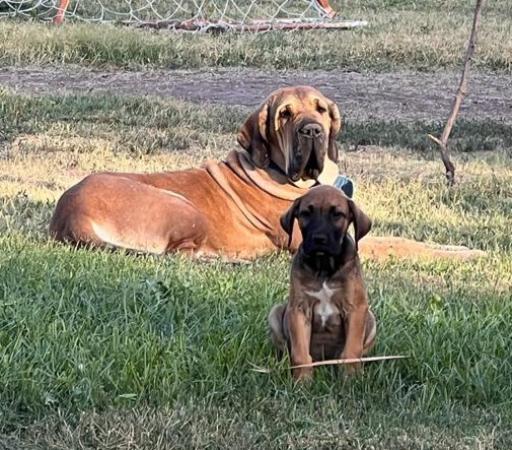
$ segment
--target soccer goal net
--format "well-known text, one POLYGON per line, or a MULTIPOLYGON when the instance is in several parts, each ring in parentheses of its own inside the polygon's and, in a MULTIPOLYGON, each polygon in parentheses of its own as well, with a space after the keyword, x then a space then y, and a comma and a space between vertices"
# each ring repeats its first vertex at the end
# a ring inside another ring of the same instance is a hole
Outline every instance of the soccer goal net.
POLYGON ((21 17, 45 20, 60 23, 64 21, 109 22, 160 28, 166 28, 187 31, 264 31, 273 29, 352 28, 366 25, 361 21, 342 20, 330 0, 0 0, 0 17, 21 17))

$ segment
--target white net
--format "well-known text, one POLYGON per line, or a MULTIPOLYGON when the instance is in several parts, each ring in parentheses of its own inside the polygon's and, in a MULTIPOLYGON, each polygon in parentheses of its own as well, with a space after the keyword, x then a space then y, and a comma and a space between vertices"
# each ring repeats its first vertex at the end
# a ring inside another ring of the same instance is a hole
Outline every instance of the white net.
MULTIPOLYGON (((328 0, 0 0, 0 17, 25 17, 62 22, 65 14, 66 21, 111 22, 142 25, 159 24, 163 27, 176 28, 176 24, 186 22, 188 26, 177 28, 193 31, 210 24, 229 26, 233 24, 261 24, 279 22, 291 28, 302 23, 313 23, 330 22, 334 25, 332 18, 335 14, 328 0)), ((361 23, 344 27, 360 26, 361 23)))

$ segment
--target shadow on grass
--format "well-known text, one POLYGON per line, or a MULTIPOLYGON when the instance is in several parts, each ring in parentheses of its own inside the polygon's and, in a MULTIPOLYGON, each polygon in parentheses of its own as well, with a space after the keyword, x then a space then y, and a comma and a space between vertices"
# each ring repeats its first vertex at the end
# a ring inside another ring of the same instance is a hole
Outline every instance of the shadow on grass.
MULTIPOLYGON (((232 134, 232 148, 237 147, 235 136, 250 111, 236 107, 204 106, 180 101, 141 97, 123 97, 108 95, 80 95, 27 97, 4 92, 0 96, 5 105, 0 115, 0 125, 5 139, 12 140, 22 134, 44 133, 51 129, 53 134, 58 133, 64 142, 67 137, 76 135, 89 138, 107 136, 122 143, 121 148, 143 154, 184 150, 196 144, 203 148, 210 138, 232 134)), ((435 145, 428 139, 427 134, 441 135, 443 124, 436 122, 421 122, 371 121, 359 123, 348 120, 339 141, 350 148, 361 145, 377 145, 385 147, 403 147, 425 152, 436 149, 435 145)), ((455 125, 450 143, 452 150, 459 152, 502 149, 510 150, 512 146, 512 125, 499 121, 470 121, 460 120, 455 125)))
MULTIPOLYGON (((408 123, 392 121, 388 122, 376 121, 370 121, 362 123, 355 123, 348 121, 340 140, 348 146, 371 145, 376 145, 384 147, 403 147, 426 153, 438 149, 437 145, 430 140, 427 135, 441 136, 444 124, 437 122, 418 122, 408 123)), ((453 129, 449 143, 451 151, 458 152, 489 151, 499 149, 508 149, 508 155, 512 157, 512 125, 498 121, 474 121, 458 120, 453 129)))
MULTIPOLYGON (((283 257, 262 259, 250 266, 234 266, 217 263, 205 264, 178 257, 156 258, 152 257, 130 258, 121 253, 76 251, 55 245, 42 245, 16 237, 3 239, 0 245, 3 269, 0 276, 0 374, 4 388, 0 393, 4 432, 16 430, 21 422, 32 423, 59 411, 74 422, 83 409, 103 411, 134 406, 164 408, 170 405, 200 404, 208 408, 224 404, 219 421, 233 414, 252 416, 255 410, 275 403, 302 423, 330 397, 333 411, 343 406, 343 418, 357 423, 363 413, 368 421, 384 420, 389 409, 399 410, 405 403, 423 414, 440 420, 447 408, 486 409, 500 406, 512 393, 509 380, 512 305, 506 292, 492 290, 493 280, 473 276, 475 272, 489 273, 487 263, 420 263, 394 262, 365 265, 372 306, 380 323, 376 354, 405 354, 411 357, 405 361, 369 365, 362 378, 352 380, 337 376, 333 371, 319 370, 315 383, 308 387, 295 389, 286 370, 280 371, 268 341, 265 317, 271 306, 286 296, 289 260, 283 257), (269 376, 251 372, 251 362, 277 370, 269 376)), ((510 267, 500 261, 492 266, 494 276, 503 276, 510 267)), ((269 427, 274 415, 261 419, 269 427)))
POLYGON ((408 402, 393 406, 386 412, 361 409, 359 417, 347 417, 343 403, 326 396, 309 409, 302 407, 299 411, 288 409, 289 405, 278 400, 267 399, 248 411, 244 408, 226 408, 220 405, 209 405, 200 400, 186 403, 178 403, 173 407, 150 408, 143 407, 101 411, 85 411, 76 421, 56 414, 17 433, 0 436, 0 444, 4 450, 51 448, 86 449, 127 448, 136 450, 193 449, 205 448, 220 449, 230 448, 239 449, 341 449, 370 448, 378 450, 398 450, 451 449, 455 450, 505 448, 512 447, 512 434, 503 421, 503 414, 493 408, 484 411, 477 409, 469 411, 458 408, 447 408, 443 417, 433 417, 418 411, 408 402))

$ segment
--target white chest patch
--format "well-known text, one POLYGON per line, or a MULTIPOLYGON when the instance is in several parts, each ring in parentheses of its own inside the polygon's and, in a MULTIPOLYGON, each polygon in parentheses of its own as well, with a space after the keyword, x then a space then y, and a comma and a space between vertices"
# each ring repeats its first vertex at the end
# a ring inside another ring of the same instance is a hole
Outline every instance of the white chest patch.
POLYGON ((311 291, 306 291, 306 294, 309 296, 319 300, 314 307, 314 314, 319 317, 320 317, 322 326, 323 328, 330 316, 341 313, 336 306, 332 301, 332 297, 335 291, 339 289, 330 289, 325 280, 320 290, 315 292, 311 291))

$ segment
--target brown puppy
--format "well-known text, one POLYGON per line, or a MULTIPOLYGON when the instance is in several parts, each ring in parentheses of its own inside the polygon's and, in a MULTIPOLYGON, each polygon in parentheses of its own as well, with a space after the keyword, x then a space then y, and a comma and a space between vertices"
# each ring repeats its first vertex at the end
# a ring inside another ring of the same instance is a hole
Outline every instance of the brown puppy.
POLYGON ((246 120, 237 139, 245 151, 230 153, 224 162, 208 162, 203 168, 152 174, 120 173, 102 173, 90 175, 64 193, 58 202, 50 226, 50 233, 55 239, 76 244, 91 244, 95 246, 112 246, 159 254, 177 250, 185 250, 210 254, 223 254, 229 257, 252 258, 279 248, 297 247, 300 235, 290 244, 279 223, 280 216, 290 203, 330 170, 332 175, 327 182, 332 182, 337 173, 336 161, 338 157, 335 139, 341 127, 341 117, 336 105, 312 87, 300 87, 283 88, 275 92, 246 120))
MULTIPOLYGON (((368 233, 371 227, 370 219, 347 197, 341 191, 329 186, 320 186, 312 189, 305 195, 296 200, 282 218, 282 225, 286 232, 291 235, 296 218, 303 237, 303 241, 294 257, 291 270, 291 280, 288 304, 274 306, 268 317, 272 339, 279 351, 289 350, 292 366, 302 365, 321 360, 343 358, 361 358, 373 345, 376 333, 376 321, 368 306, 367 296, 358 255, 358 241, 368 233), (350 223, 354 225, 355 241, 346 233, 350 223)), ((292 373, 296 379, 311 378, 313 368, 295 368, 292 373)), ((354 364, 349 370, 357 369, 360 364, 354 364)))

